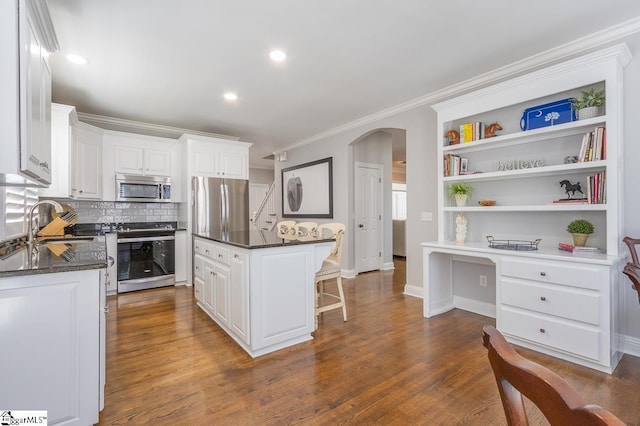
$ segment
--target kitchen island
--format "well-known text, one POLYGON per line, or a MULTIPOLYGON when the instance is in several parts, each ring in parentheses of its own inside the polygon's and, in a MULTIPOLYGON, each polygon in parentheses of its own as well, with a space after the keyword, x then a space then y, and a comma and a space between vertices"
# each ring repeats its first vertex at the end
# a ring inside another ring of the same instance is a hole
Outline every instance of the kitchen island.
POLYGON ((222 237, 207 234, 193 235, 193 271, 196 303, 206 313, 253 358, 312 339, 311 333, 315 330, 315 299, 314 282, 315 272, 320 269, 322 262, 329 254, 332 246, 333 239, 310 239, 306 240, 284 239, 274 232, 266 231, 230 232, 222 237))
POLYGON ((106 251, 103 237, 71 241, 52 241, 47 244, 37 244, 30 248, 23 238, 7 249, 0 263, 0 336, 4 347, 0 354, 0 363, 3 367, 0 401, 5 409, 18 410, 47 410, 48 424, 85 425, 97 423, 99 410, 103 407, 105 372, 105 324, 104 320, 106 251))

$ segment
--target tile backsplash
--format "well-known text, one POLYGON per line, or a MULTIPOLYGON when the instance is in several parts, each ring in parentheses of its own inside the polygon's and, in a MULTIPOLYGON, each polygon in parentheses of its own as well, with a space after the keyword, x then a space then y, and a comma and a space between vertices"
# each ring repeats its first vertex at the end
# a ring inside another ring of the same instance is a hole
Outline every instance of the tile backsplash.
POLYGON ((180 203, 156 203, 122 202, 96 201, 83 201, 64 199, 55 199, 61 203, 66 204, 75 209, 78 215, 78 223, 118 223, 141 222, 178 222, 180 203))

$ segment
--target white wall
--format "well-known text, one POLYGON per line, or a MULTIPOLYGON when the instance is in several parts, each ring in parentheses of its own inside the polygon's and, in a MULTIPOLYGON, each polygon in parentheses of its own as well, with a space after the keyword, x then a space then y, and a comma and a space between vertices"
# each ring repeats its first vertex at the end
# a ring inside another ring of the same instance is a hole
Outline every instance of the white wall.
POLYGON ((288 162, 276 163, 276 180, 277 196, 281 197, 280 169, 333 155, 334 191, 334 220, 347 224, 347 233, 343 257, 343 269, 354 269, 354 240, 350 231, 353 229, 353 148, 351 144, 363 136, 380 129, 406 129, 407 153, 407 189, 408 193, 407 208, 408 212, 407 225, 407 285, 417 288, 419 294, 422 286, 421 242, 437 239, 437 224, 435 220, 431 222, 422 222, 419 215, 423 211, 436 212, 437 205, 436 180, 436 114, 429 106, 421 106, 398 114, 373 121, 335 135, 328 136, 316 142, 288 150, 288 162))
POLYGON ((265 184, 270 185, 274 180, 274 169, 267 169, 249 168, 249 177, 250 183, 255 184, 265 184))

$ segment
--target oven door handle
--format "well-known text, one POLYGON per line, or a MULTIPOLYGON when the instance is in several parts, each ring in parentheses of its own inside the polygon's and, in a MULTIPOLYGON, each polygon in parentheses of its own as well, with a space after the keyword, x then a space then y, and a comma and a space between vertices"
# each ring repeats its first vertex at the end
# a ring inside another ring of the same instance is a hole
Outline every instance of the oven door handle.
POLYGON ((139 242, 156 241, 166 241, 175 240, 175 236, 158 236, 156 237, 148 237, 126 238, 117 239, 117 243, 139 242))

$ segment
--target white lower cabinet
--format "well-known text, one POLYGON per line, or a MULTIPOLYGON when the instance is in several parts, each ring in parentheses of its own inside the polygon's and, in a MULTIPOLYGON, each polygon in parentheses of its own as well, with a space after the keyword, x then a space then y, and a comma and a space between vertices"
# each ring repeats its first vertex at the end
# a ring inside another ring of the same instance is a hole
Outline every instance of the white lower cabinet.
POLYGON ((117 261, 116 263, 117 255, 117 233, 106 233, 105 236, 107 255, 106 289, 107 295, 112 295, 117 293, 117 261))
POLYGON ((548 260, 513 258, 504 255, 501 260, 500 293, 497 325, 499 329, 507 335, 549 348, 594 361, 605 365, 609 365, 611 348, 610 329, 610 296, 608 290, 609 267, 548 260))
POLYGON ((100 360, 104 358, 104 346, 101 342, 100 317, 104 312, 100 293, 101 271, 97 270, 78 271, 4 278, 0 279, 0 335, 4 345, 0 355, 0 363, 3 367, 0 400, 4 408, 18 410, 47 410, 49 425, 61 424, 83 426, 97 423, 100 405, 101 367, 100 360))
POLYGON ((315 328, 313 279, 323 260, 329 254, 331 242, 256 249, 244 249, 196 237, 193 242, 194 252, 193 256, 195 293, 196 303, 252 357, 261 355, 312 339, 311 333, 315 328))

